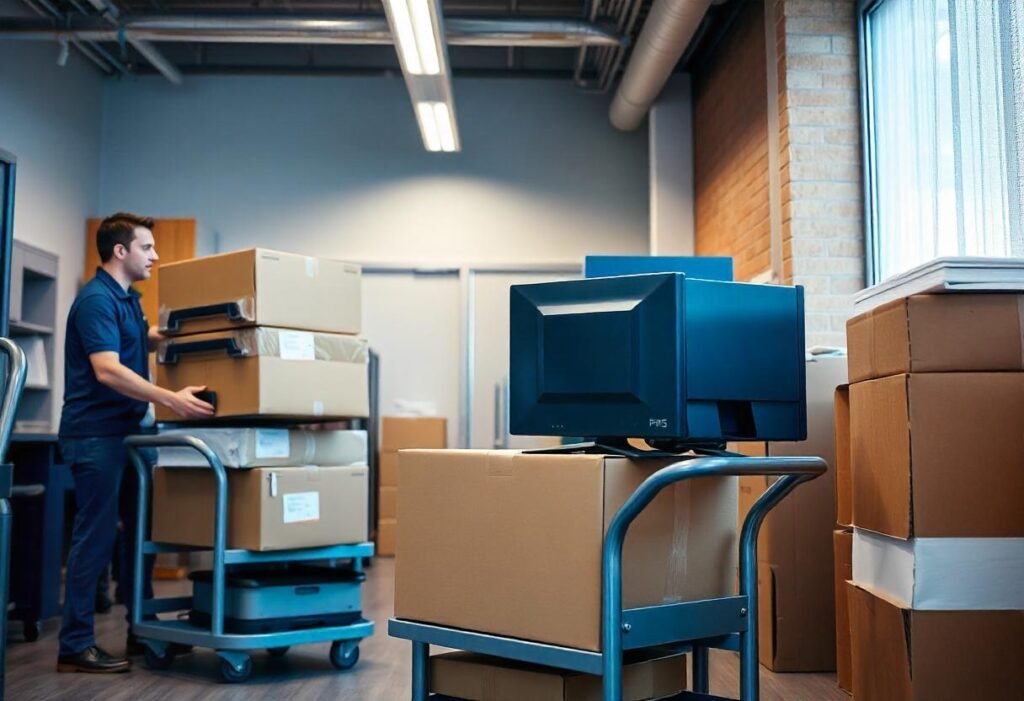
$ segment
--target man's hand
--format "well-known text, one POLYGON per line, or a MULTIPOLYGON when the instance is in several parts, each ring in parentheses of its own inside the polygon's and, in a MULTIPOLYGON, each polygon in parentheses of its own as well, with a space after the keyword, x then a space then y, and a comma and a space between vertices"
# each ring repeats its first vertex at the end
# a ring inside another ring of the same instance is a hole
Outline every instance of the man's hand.
POLYGON ((195 395, 206 390, 206 386, 191 386, 168 394, 164 403, 166 407, 182 418, 193 419, 207 418, 214 416, 215 410, 212 405, 196 397, 195 395))

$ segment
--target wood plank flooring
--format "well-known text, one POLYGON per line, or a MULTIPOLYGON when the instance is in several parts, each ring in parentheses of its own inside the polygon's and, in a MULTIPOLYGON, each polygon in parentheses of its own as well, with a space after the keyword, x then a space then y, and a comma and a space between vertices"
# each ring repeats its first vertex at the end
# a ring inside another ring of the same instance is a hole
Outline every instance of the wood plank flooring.
MULTIPOLYGON (((56 674, 58 618, 46 622, 39 642, 29 644, 20 640, 20 624, 11 623, 8 650, 7 701, 315 701, 405 701, 410 698, 410 647, 407 642, 391 639, 386 635, 386 621, 392 612, 394 561, 379 558, 369 572, 364 594, 364 611, 378 624, 375 635, 362 643, 360 663, 350 672, 336 672, 328 661, 328 644, 293 648, 286 658, 276 660, 262 653, 255 653, 253 675, 244 685, 227 685, 219 682, 219 659, 207 649, 177 659, 169 671, 157 672, 146 669, 139 658, 132 673, 117 675, 56 674)), ((796 674, 778 675, 762 670, 762 701, 848 701, 849 697, 837 688, 833 674, 796 674)), ((735 654, 714 652, 711 660, 712 693, 736 697, 738 685, 738 662, 735 654)), ((97 617, 98 644, 116 654, 123 651, 126 626, 122 607, 116 607, 112 613, 97 617)), ((160 595, 171 595, 183 584, 157 584, 160 595)))

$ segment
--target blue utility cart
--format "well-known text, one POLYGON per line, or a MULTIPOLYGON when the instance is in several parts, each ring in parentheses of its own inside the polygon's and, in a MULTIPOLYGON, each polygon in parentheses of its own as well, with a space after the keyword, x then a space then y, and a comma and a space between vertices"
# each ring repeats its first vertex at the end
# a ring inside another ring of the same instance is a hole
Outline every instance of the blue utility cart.
POLYGON ((397 619, 389 620, 389 635, 412 641, 412 701, 443 700, 443 696, 429 693, 429 646, 435 645, 557 668, 603 676, 603 701, 622 701, 623 651, 668 645, 692 650, 693 664, 692 691, 684 691, 670 701, 726 701, 721 697, 709 695, 709 649, 716 648, 740 652, 740 701, 758 701, 759 693, 757 590, 757 543, 759 530, 767 513, 798 485, 826 472, 826 463, 818 457, 771 457, 759 458, 723 454, 710 457, 684 457, 647 478, 615 515, 604 538, 602 572, 602 653, 580 650, 397 619), (760 497, 748 513, 740 535, 740 593, 735 596, 622 610, 621 556, 624 539, 632 522, 663 488, 685 479, 728 476, 779 476, 778 480, 760 497))
POLYGON ((201 440, 188 436, 132 436, 125 441, 138 476, 138 512, 133 597, 132 630, 146 648, 145 658, 148 666, 158 669, 168 669, 181 645, 212 648, 222 660, 221 673, 224 682, 241 682, 248 678, 252 671, 251 651, 263 649, 276 656, 295 645, 331 642, 330 660, 339 670, 351 669, 359 659, 359 642, 373 633, 374 623, 362 618, 344 625, 307 627, 277 632, 235 633, 225 631, 227 576, 228 565, 350 560, 354 571, 360 574, 363 560, 373 556, 374 546, 371 542, 294 550, 261 552, 227 549, 228 484, 226 471, 216 454, 201 440), (209 602, 209 626, 201 626, 187 620, 145 620, 144 616, 193 609, 193 597, 143 599, 143 556, 205 549, 158 543, 148 540, 149 506, 153 467, 139 454, 140 448, 189 447, 203 455, 216 479, 213 558, 209 602))

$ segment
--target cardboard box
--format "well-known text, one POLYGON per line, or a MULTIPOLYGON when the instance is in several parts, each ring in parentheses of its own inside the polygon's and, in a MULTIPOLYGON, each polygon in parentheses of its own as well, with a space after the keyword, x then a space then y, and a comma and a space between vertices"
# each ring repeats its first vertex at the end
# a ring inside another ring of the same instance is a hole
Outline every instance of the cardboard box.
MULTIPOLYGON (((770 512, 762 527, 758 545, 759 613, 760 634, 759 653, 761 664, 776 672, 833 671, 836 665, 833 557, 833 532, 836 518, 834 473, 831 469, 823 475, 797 488, 770 512)), ((818 356, 807 362, 808 439, 801 442, 773 442, 766 444, 736 444, 744 454, 780 456, 815 456, 823 458, 831 468, 835 463, 834 399, 837 386, 846 381, 846 357, 818 356)), ((740 496, 739 528, 753 503, 776 481, 776 477, 742 477, 739 484, 740 496)))
POLYGON ((397 519, 397 487, 389 486, 381 486, 379 493, 379 515, 380 519, 397 519))
POLYGON ((904 607, 920 610, 1024 610, 1024 538, 917 538, 903 540, 858 529, 853 534, 851 580, 858 586, 876 593, 904 607))
POLYGON ((1024 294, 943 294, 914 296, 892 302, 848 320, 847 332, 850 360, 850 382, 856 382, 905 373, 978 371, 1018 371, 1024 369, 1024 294))
MULTIPOLYGON (((645 478, 672 461, 636 460, 596 455, 550 455, 478 450, 408 450, 400 452, 398 506, 399 513, 395 586, 395 615, 400 618, 595 651, 600 650, 602 542, 611 518, 645 478)), ((731 595, 737 558, 735 527, 737 495, 735 478, 688 480, 663 491, 638 517, 625 538, 623 560, 623 601, 626 608, 731 595)))
POLYGON ((397 451, 382 452, 379 457, 379 484, 381 488, 386 487, 392 487, 397 488, 398 484, 398 469, 399 455, 397 451))
POLYGON ((361 329, 361 268, 357 264, 261 249, 250 249, 161 265, 159 278, 160 328, 164 333, 190 334, 251 326, 270 326, 333 333, 358 334, 361 329), (172 313, 214 306, 223 308, 227 303, 236 305, 237 319, 231 319, 220 309, 213 315, 183 320, 175 330, 168 327, 172 313))
POLYGON ((847 586, 846 582, 852 579, 852 562, 853 532, 847 529, 834 531, 834 546, 835 580, 834 586, 836 605, 836 666, 838 687, 846 691, 853 693, 853 678, 850 621, 847 586))
POLYGON ((394 556, 396 552, 396 537, 397 523, 396 519, 382 519, 379 520, 377 532, 377 541, 376 554, 380 556, 394 556))
MULTIPOLYGON (((602 677, 463 652, 433 655, 430 659, 430 685, 433 693, 469 701, 602 701, 602 677)), ((623 701, 644 701, 672 696, 687 688, 686 657, 682 654, 666 654, 658 657, 634 660, 628 655, 623 666, 623 701)))
POLYGON ((1024 685, 1024 611, 917 611, 904 608, 853 584, 847 583, 851 622, 854 696, 857 701, 929 701, 951 700, 1017 701, 1024 685))
MULTIPOLYGON (((249 470, 228 470, 228 548, 267 551, 362 542, 367 539, 368 468, 364 466, 276 468, 257 468, 249 470)), ((152 537, 154 541, 201 547, 212 547, 215 503, 215 482, 212 470, 199 468, 156 468, 154 472, 153 495, 152 537)))
POLYGON ((836 517, 837 524, 846 528, 852 527, 853 521, 853 497, 851 451, 851 438, 849 385, 842 385, 836 389, 834 400, 835 414, 835 457, 834 461, 836 517))
MULTIPOLYGON (((216 393, 217 418, 254 416, 309 420, 362 417, 368 416, 368 345, 364 339, 343 335, 307 332, 265 327, 252 328, 173 338, 161 343, 158 353, 157 385, 174 390, 189 386, 204 386, 216 393)), ((183 421, 168 409, 158 406, 156 412, 157 421, 183 421)))
MULTIPOLYGON (((306 430, 268 427, 228 428, 191 427, 187 429, 161 430, 161 436, 190 436, 202 440, 217 456, 225 467, 233 468, 350 465, 367 465, 367 432, 362 430, 306 430)), ((156 466, 187 467, 206 467, 206 458, 191 447, 158 448, 156 466)))
POLYGON ((437 417, 402 417, 386 416, 382 418, 381 439, 381 452, 387 452, 410 448, 443 449, 447 447, 447 422, 445 418, 437 417))
POLYGON ((1024 373, 938 373, 901 375, 858 383, 850 386, 853 487, 853 520, 856 527, 904 539, 915 537, 1024 537, 1024 409, 1024 373))

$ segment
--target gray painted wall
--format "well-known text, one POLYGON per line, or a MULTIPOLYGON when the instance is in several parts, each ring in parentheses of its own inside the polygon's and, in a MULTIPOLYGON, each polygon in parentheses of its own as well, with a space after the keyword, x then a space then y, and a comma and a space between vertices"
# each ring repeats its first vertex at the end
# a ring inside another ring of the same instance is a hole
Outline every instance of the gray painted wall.
POLYGON ((105 83, 100 210, 130 209, 165 217, 197 217, 200 228, 199 253, 230 250, 257 245, 374 262, 527 262, 577 260, 586 253, 644 253, 648 244, 648 168, 646 132, 623 134, 611 128, 607 116, 608 97, 582 93, 565 81, 509 80, 457 80, 454 85, 463 152, 447 156, 424 151, 402 78, 188 76, 183 86, 175 88, 157 76, 105 83))
POLYGON ((63 385, 63 328, 70 305, 78 289, 83 272, 85 219, 95 215, 98 202, 101 119, 101 76, 74 51, 64 69, 56 65, 57 49, 55 45, 0 41, 0 147, 15 154, 18 160, 14 230, 15 238, 57 254, 59 259, 57 356, 55 366, 55 387, 54 422, 58 418, 63 385))

